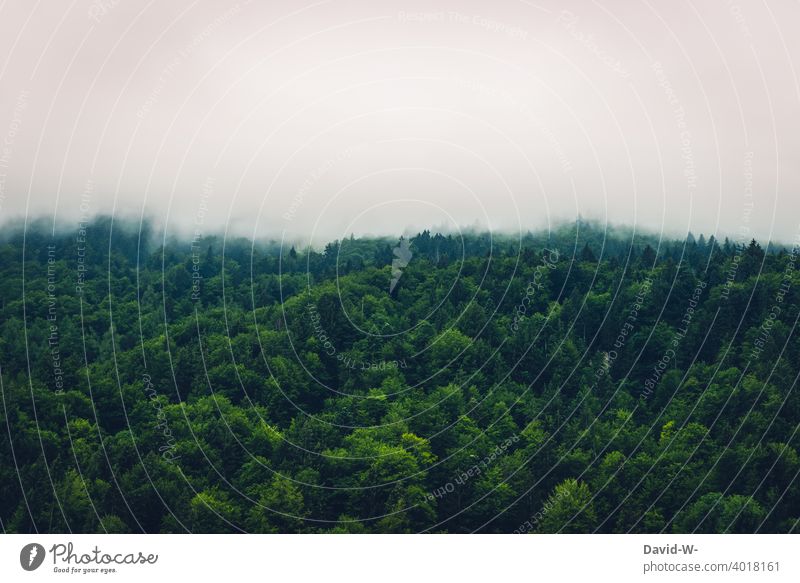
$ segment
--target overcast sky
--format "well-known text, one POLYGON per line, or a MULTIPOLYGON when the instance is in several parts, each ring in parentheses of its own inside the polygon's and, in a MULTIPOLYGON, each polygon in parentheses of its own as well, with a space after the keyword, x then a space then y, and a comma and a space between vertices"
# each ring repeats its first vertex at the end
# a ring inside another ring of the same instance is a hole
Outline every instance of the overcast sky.
POLYGON ((800 224, 800 41, 800 2, 542 1, 287 1, 250 2, 94 0, 9 0, 0 7, 0 213, 1 223, 44 215, 68 227, 85 212, 138 218, 143 212, 171 230, 228 228, 237 234, 279 238, 282 233, 321 241, 354 234, 402 233, 427 227, 451 229, 475 227, 514 232, 541 227, 576 215, 675 234, 687 232, 793 240, 800 224))

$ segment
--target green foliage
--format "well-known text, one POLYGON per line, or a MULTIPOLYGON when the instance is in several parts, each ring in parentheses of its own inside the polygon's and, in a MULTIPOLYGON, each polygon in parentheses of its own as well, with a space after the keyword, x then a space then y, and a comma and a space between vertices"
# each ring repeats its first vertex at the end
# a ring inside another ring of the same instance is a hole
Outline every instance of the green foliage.
POLYGON ((408 265, 394 266, 396 240, 348 238, 321 251, 207 237, 197 244, 169 239, 99 219, 88 226, 85 244, 38 224, 25 235, 9 232, 0 246, 0 375, 3 413, 0 431, 0 524, 7 532, 512 532, 790 532, 800 519, 798 431, 800 404, 794 387, 800 364, 800 343, 794 333, 800 285, 787 249, 693 240, 668 242, 629 233, 611 237, 585 223, 514 239, 477 234, 458 237, 424 232, 410 239, 408 265))

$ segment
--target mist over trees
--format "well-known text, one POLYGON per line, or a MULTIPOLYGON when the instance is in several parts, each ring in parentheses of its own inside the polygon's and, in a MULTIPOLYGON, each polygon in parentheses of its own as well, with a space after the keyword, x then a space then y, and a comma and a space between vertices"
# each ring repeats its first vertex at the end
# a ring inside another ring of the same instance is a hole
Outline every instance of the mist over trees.
POLYGON ((130 229, 100 217, 76 232, 51 232, 49 224, 7 233, 0 247, 0 373, 3 415, 0 436, 0 519, 4 532, 795 532, 800 515, 797 378, 799 369, 797 248, 700 236, 671 241, 579 222, 518 237, 473 233, 463 237, 426 231, 404 239, 349 237, 317 249, 200 235, 192 239, 164 239, 145 227, 130 229))

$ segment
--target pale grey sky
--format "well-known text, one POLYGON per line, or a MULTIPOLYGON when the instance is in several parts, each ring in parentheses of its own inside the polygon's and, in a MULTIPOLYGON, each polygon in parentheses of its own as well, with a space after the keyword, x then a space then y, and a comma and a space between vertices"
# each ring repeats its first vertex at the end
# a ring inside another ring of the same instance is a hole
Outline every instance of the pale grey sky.
POLYGON ((473 226, 510 231, 539 227, 577 215, 677 234, 689 231, 793 240, 800 224, 799 2, 471 1, 284 1, 254 2, 79 0, 74 2, 10 0, 0 7, 0 223, 44 215, 69 226, 85 211, 138 217, 143 209, 171 230, 231 228, 235 233, 279 238, 282 233, 321 241, 351 234, 401 233, 432 226, 453 229, 473 226))

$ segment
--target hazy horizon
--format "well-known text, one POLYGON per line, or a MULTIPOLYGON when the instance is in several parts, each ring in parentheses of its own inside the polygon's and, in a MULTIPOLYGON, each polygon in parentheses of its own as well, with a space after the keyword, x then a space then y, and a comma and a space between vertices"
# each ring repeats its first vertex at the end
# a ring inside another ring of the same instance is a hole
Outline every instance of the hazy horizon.
POLYGON ((545 228, 577 217, 679 237, 687 233, 790 242, 797 237, 799 220, 800 91, 793 59, 800 51, 800 42, 788 28, 800 15, 798 4, 702 6, 682 2, 667 7, 622 3, 443 2, 270 4, 264 7, 247 1, 221 8, 210 2, 178 2, 156 8, 109 0, 45 7, 14 0, 0 8, 0 143, 0 226, 45 217, 60 225, 73 224, 83 216, 152 217, 170 232, 213 232, 319 243, 354 235, 399 235, 429 229, 473 229, 512 234, 545 228))
POLYGON ((182 244, 201 240, 206 243, 215 240, 231 241, 244 240, 257 246, 279 245, 286 249, 294 247, 298 250, 312 249, 318 252, 323 250, 327 244, 341 242, 352 237, 362 240, 384 240, 388 242, 396 242, 401 239, 414 237, 426 231, 431 235, 438 234, 460 238, 488 236, 498 242, 521 241, 526 237, 540 237, 546 234, 556 236, 564 229, 572 229, 578 221, 581 225, 574 244, 576 253, 582 248, 586 234, 604 233, 603 241, 628 241, 633 245, 681 243, 690 236, 697 240, 702 236, 707 240, 713 236, 719 246, 727 240, 733 245, 743 248, 753 239, 768 251, 788 250, 800 246, 800 235, 793 240, 769 239, 732 233, 720 233, 716 234, 699 231, 680 232, 667 230, 659 231, 645 227, 611 223, 603 223, 582 217, 554 222, 546 228, 534 228, 516 232, 497 230, 492 231, 470 227, 449 230, 446 226, 428 226, 417 229, 406 228, 402 231, 381 233, 348 233, 338 238, 309 240, 301 236, 289 236, 285 233, 272 232, 246 233, 232 231, 222 225, 195 231, 191 225, 175 224, 169 230, 153 216, 133 217, 113 216, 106 214, 97 214, 75 222, 64 221, 53 224, 51 217, 40 216, 15 223, 7 223, 4 230, 0 232, 0 243, 19 237, 25 229, 29 233, 52 233, 56 237, 71 237, 79 230, 92 229, 95 221, 113 220, 113 232, 128 234, 139 233, 141 224, 150 244, 182 244))

